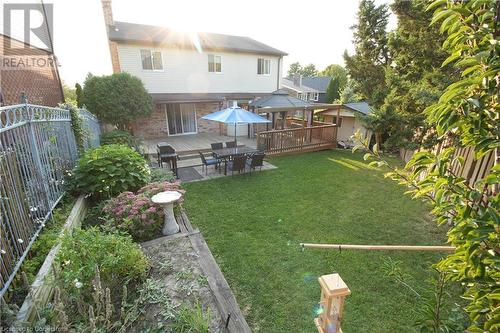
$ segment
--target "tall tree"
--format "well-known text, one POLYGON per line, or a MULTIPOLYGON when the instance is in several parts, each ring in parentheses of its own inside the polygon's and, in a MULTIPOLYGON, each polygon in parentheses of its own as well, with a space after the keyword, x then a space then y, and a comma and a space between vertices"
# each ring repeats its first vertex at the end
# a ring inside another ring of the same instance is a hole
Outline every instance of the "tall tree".
POLYGON ((395 0, 391 5, 391 10, 397 15, 398 21, 397 28, 389 34, 388 45, 391 56, 391 65, 386 68, 386 82, 389 88, 389 92, 382 108, 389 109, 400 116, 399 129, 388 143, 398 147, 415 148, 425 143, 424 138, 431 144, 433 143, 425 125, 424 109, 437 101, 444 88, 456 79, 456 71, 450 66, 440 67, 447 55, 441 46, 446 37, 439 33, 439 27, 431 26, 432 13, 425 10, 428 0, 395 0))
POLYGON ((339 83, 340 90, 342 90, 345 86, 346 85, 348 80, 347 73, 344 67, 340 65, 336 64, 333 64, 329 65, 323 70, 319 72, 319 75, 322 76, 336 77, 338 79, 339 83))
POLYGON ((116 73, 109 76, 96 76, 88 75, 83 88, 83 101, 90 111, 99 117, 98 118, 108 123, 115 125, 120 129, 127 129, 132 121, 139 117, 149 116, 153 110, 153 104, 151 96, 149 95, 140 79, 127 73, 116 73))
POLYGON ((350 80, 349 79, 343 89, 342 88, 340 92, 339 103, 345 104, 346 103, 357 102, 361 100, 362 100, 362 98, 357 92, 354 81, 350 80))
POLYGON ((75 86, 75 91, 77 107, 80 108, 84 107, 83 106, 83 91, 81 85, 78 83, 76 83, 75 86))
POLYGON ((291 64, 290 64, 287 75, 288 78, 291 78, 295 76, 296 75, 301 75, 302 67, 299 62, 295 62, 291 64))
POLYGON ((376 6, 373 0, 361 0, 357 16, 357 24, 352 27, 354 31, 354 37, 355 55, 350 55, 345 51, 344 56, 347 71, 351 79, 355 81, 359 94, 373 106, 378 108, 382 105, 387 91, 385 80, 385 69, 389 64, 390 60, 387 43, 387 34, 386 30, 389 14, 387 5, 376 6))
POLYGON ((326 101, 327 103, 331 103, 339 99, 340 95, 340 83, 338 77, 332 77, 330 80, 326 90, 326 101))
MULTIPOLYGON (((500 218, 500 99, 500 2, 491 0, 460 0, 450 1, 436 0, 427 8, 435 11, 431 24, 440 24, 440 29, 447 37, 442 46, 449 54, 442 65, 451 64, 462 73, 457 80, 444 89, 438 101, 426 109, 427 120, 443 141, 442 149, 417 152, 403 169, 393 168, 393 172, 388 175, 409 187, 408 193, 429 203, 437 223, 449 225, 448 243, 456 248, 454 252, 443 258, 436 266, 448 279, 460 282, 464 289, 464 299, 468 303, 464 310, 468 312, 470 319, 470 326, 466 332, 500 332, 500 270, 499 266, 500 248, 499 222, 500 218), (474 183, 467 181, 468 176, 457 172, 465 163, 461 151, 466 151, 473 159, 473 165, 486 156, 492 156, 490 173, 474 183)), ((373 152, 365 154, 365 159, 373 157, 378 160, 370 162, 378 166, 388 166, 374 145, 373 152)), ((422 327, 422 331, 431 332, 450 331, 439 320, 429 327, 422 327)), ((362 137, 358 133, 357 138, 362 141, 362 137)))
POLYGON ((295 62, 295 63, 290 64, 289 69, 287 75, 288 78, 292 78, 296 75, 300 75, 304 77, 312 77, 317 75, 318 73, 314 64, 309 64, 305 66, 302 66, 299 62, 295 62))
POLYGON ((303 67, 301 72, 302 76, 307 77, 312 77, 317 76, 318 73, 314 64, 311 63, 303 67))

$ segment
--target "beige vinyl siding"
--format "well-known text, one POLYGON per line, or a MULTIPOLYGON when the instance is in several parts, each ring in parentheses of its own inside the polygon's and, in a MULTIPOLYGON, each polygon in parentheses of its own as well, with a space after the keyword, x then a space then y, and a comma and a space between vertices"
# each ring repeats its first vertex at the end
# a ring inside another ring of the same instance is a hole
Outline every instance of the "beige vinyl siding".
POLYGON ((278 75, 278 70, 281 70, 282 64, 278 65, 278 57, 265 56, 266 59, 270 59, 270 75, 257 75, 257 59, 263 57, 262 55, 237 53, 217 52, 216 54, 221 56, 222 73, 209 73, 208 68, 208 52, 204 53, 189 50, 166 48, 154 48, 154 50, 162 52, 163 70, 159 71, 146 71, 142 69, 140 50, 146 47, 140 46, 120 44, 118 48, 118 52, 121 70, 141 78, 150 93, 268 93, 277 89, 279 78, 283 75, 278 75))

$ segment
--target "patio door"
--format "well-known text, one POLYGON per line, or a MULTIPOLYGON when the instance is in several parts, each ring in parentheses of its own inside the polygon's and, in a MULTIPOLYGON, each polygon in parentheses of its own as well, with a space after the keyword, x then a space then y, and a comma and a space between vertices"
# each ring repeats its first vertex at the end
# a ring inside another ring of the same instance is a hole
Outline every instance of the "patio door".
POLYGON ((166 115, 168 126, 168 135, 192 134, 197 132, 196 117, 196 110, 194 104, 166 104, 166 115))

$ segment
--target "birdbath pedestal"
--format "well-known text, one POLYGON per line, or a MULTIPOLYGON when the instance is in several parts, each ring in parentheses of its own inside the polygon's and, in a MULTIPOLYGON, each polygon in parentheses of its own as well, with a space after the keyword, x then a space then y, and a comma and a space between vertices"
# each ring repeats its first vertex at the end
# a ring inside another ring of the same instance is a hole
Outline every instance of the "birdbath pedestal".
POLYGON ((182 197, 182 194, 176 191, 164 191, 166 192, 161 192, 155 195, 151 198, 152 202, 156 203, 162 206, 164 210, 164 225, 162 231, 162 235, 171 235, 179 232, 179 226, 175 219, 173 208, 173 204, 182 197))

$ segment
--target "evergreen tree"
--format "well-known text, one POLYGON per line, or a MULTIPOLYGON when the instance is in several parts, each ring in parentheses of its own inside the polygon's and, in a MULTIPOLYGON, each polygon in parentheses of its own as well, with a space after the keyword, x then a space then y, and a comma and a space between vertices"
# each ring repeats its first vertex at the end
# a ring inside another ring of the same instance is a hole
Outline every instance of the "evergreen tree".
POLYGON ((373 0, 361 0, 357 16, 358 20, 357 24, 352 27, 354 31, 354 36, 355 54, 351 56, 345 51, 344 56, 347 71, 351 79, 355 81, 359 94, 373 106, 378 108, 382 105, 387 91, 385 80, 385 69, 388 65, 390 61, 387 43, 387 35, 386 30, 389 14, 387 5, 376 6, 373 0))
POLYGON ((327 103, 331 103, 339 99, 340 95, 340 86, 338 77, 332 77, 327 87, 326 92, 326 101, 327 103))
POLYGON ((76 83, 75 86, 75 91, 77 107, 80 108, 84 107, 83 106, 83 91, 81 85, 78 83, 76 83))
POLYGON ((430 24, 432 19, 432 11, 425 11, 429 1, 423 0, 408 1, 404 0, 395 0, 391 7, 392 11, 397 15, 398 23, 396 30, 389 34, 388 44, 391 57, 391 66, 386 69, 386 82, 390 90, 382 108, 389 109, 400 116, 399 130, 395 132, 389 143, 394 146, 410 148, 414 149, 422 144, 425 136, 428 144, 432 145, 425 122, 424 109, 437 101, 444 88, 457 79, 451 66, 440 67, 447 55, 441 46, 446 37, 439 33, 439 27, 430 24))

